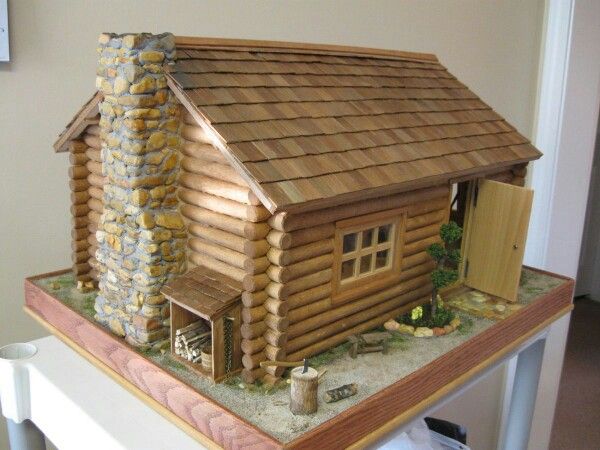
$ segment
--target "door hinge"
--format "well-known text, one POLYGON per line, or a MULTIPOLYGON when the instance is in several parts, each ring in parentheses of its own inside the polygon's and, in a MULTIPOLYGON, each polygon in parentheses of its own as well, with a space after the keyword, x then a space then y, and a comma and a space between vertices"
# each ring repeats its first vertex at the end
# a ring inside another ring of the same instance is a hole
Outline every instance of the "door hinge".
POLYGON ((479 187, 478 182, 477 182, 474 187, 473 196, 473 207, 476 207, 477 205, 479 191, 479 187))
POLYGON ((464 276, 464 278, 467 278, 469 269, 469 261, 467 258, 465 261, 464 276))

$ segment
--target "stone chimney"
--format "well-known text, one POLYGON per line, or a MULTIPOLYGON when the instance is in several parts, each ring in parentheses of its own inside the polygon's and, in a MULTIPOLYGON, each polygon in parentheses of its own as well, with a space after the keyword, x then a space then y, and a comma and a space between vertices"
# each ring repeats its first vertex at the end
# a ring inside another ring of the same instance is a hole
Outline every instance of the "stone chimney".
POLYGON ((186 231, 179 212, 175 186, 179 171, 180 111, 178 102, 167 87, 165 67, 175 61, 174 37, 169 33, 159 35, 139 34, 100 34, 98 50, 99 58, 97 86, 105 98, 100 105, 103 173, 108 177, 104 190, 104 209, 96 234, 99 246, 96 256, 100 272, 99 291, 95 304, 96 319, 133 345, 162 347, 168 345, 169 305, 160 292, 161 286, 173 277, 185 272, 185 249, 186 231))

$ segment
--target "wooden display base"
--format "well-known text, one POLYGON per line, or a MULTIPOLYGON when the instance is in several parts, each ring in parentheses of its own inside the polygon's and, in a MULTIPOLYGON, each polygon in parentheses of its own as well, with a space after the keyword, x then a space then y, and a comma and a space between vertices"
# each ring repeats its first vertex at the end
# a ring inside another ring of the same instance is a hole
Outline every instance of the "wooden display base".
POLYGON ((513 351, 526 341, 572 309, 573 280, 558 275, 548 274, 567 281, 528 304, 507 318, 496 323, 452 350, 391 385, 288 443, 282 443, 221 405, 176 378, 102 327, 82 316, 35 284, 33 281, 69 272, 62 271, 28 278, 25 282, 25 311, 58 337, 149 405, 209 448, 262 449, 298 449, 355 447, 361 448, 374 442, 423 411, 430 405, 513 351))

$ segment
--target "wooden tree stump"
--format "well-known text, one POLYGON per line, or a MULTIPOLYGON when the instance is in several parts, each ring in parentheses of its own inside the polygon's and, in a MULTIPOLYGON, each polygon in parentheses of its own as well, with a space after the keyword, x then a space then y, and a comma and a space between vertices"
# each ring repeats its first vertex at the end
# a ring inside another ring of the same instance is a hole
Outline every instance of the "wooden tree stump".
POLYGON ((316 369, 309 367, 305 374, 302 367, 296 367, 291 372, 291 386, 290 397, 291 395, 290 408, 291 412, 296 415, 308 415, 316 412, 318 407, 317 391, 318 389, 318 373, 316 369))

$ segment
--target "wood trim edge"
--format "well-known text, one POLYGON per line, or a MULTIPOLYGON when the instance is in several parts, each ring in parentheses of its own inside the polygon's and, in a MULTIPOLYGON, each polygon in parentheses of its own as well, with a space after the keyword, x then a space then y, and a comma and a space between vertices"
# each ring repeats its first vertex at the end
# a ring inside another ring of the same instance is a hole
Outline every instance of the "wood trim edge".
POLYGON ((398 427, 401 423, 406 422, 415 417, 422 411, 426 409, 430 404, 439 400, 450 393, 454 389, 467 382, 469 378, 481 372, 492 365, 504 356, 512 352, 518 347, 557 320, 572 311, 574 306, 571 304, 549 318, 514 341, 511 345, 504 348, 466 372, 430 396, 391 420, 376 430, 370 433, 346 448, 359 450, 374 443, 378 440, 398 427))

